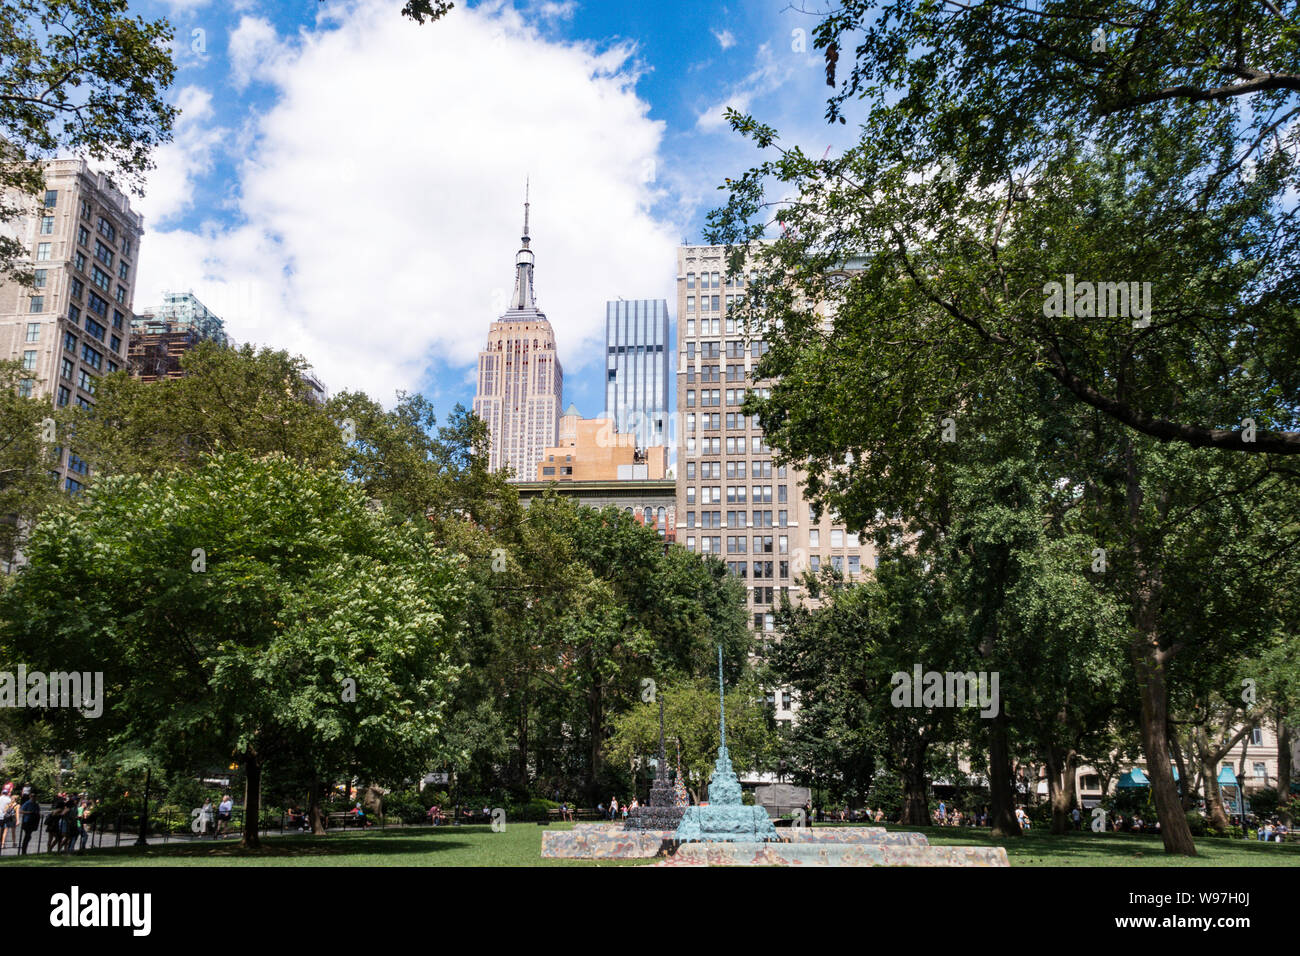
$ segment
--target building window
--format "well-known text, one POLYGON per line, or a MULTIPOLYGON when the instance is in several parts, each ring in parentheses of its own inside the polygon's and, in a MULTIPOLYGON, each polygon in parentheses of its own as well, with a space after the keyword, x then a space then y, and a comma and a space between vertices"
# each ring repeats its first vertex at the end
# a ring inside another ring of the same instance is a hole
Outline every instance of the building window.
POLYGON ((70 477, 69 476, 66 480, 65 486, 68 491, 75 494, 83 490, 83 486, 81 482, 77 481, 70 477))
POLYGON ((80 310, 74 305, 69 305, 68 318, 73 325, 79 325, 80 321, 80 310))
POLYGON ((843 547, 843 530, 832 529, 831 534, 831 548, 838 548, 843 547))
POLYGON ((1257 779, 1262 779, 1267 780, 1266 764, 1262 762, 1254 762, 1252 766, 1252 776, 1257 779))
POLYGON ((88 245, 90 237, 89 231, 83 226, 78 226, 78 242, 82 245, 88 245))
POLYGON ((23 354, 22 367, 25 370, 34 370, 36 362, 37 354, 37 350, 25 350, 23 354))
POLYGON ((29 313, 39 313, 43 311, 44 305, 44 296, 32 296, 30 300, 29 313))
POLYGON ((47 190, 45 194, 45 199, 44 204, 46 209, 52 209, 57 205, 58 190, 47 190))
POLYGON ((33 275, 33 282, 34 288, 41 289, 47 287, 47 280, 48 270, 44 269, 36 269, 33 275))
POLYGON ((26 342, 37 342, 39 338, 41 326, 41 322, 28 322, 26 330, 26 342))
POLYGON ((72 277, 69 282, 69 287, 71 296, 76 299, 81 299, 84 287, 84 284, 79 279, 72 277))
POLYGON ((689 272, 686 276, 686 287, 693 289, 695 286, 695 273, 689 272))
POLYGON ((36 259, 39 261, 47 261, 50 259, 51 247, 52 243, 48 242, 38 243, 36 259))
POLYGON ((82 353, 82 359, 92 368, 96 370, 100 370, 102 363, 102 353, 92 348, 87 344, 83 344, 82 353))
POLYGON ((57 407, 65 407, 69 402, 71 394, 70 390, 65 386, 59 386, 57 394, 57 407))
POLYGON ((61 370, 60 374, 62 378, 68 381, 73 381, 74 364, 71 359, 64 357, 61 361, 61 370))
POLYGON ((78 387, 93 395, 95 391, 95 382, 93 377, 85 370, 81 370, 78 379, 78 387))
POLYGON ((855 574, 860 573, 860 555, 852 554, 848 556, 848 569, 850 573, 855 574))
POLYGON ((54 217, 50 216, 41 217, 40 233, 45 235, 52 234, 54 230, 54 217))
POLYGON ((87 318, 85 328, 88 333, 98 340, 102 342, 107 329, 101 324, 92 319, 87 318))
POLYGON ((1250 736, 1252 745, 1257 746, 1261 746, 1263 743, 1262 729, 1258 727, 1254 727, 1251 731, 1250 736))

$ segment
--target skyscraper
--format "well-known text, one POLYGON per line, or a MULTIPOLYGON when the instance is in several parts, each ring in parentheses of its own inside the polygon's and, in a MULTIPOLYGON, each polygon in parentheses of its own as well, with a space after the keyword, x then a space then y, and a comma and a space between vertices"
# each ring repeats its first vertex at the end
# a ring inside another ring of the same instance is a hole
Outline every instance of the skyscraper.
MULTIPOLYGON (((750 336, 734 313, 746 290, 745 274, 728 277, 724 247, 687 245, 678 249, 678 366, 677 409, 681 421, 677 466, 677 540, 690 550, 720 557, 748 589, 751 626, 761 648, 774 637, 774 612, 784 594, 797 604, 803 597, 799 579, 803 569, 818 570, 825 564, 842 571, 847 579, 854 580, 874 567, 875 545, 805 500, 799 472, 777 464, 758 422, 740 410, 748 391, 765 391, 771 383, 753 378, 753 371, 767 344, 750 336)), ((787 688, 771 688, 767 695, 779 723, 793 719, 793 696, 787 688)))
POLYGON ((552 328, 546 317, 536 306, 533 284, 534 254, 529 247, 529 204, 526 197, 522 246, 516 255, 514 292, 508 310, 491 325, 486 349, 479 353, 477 390, 472 410, 489 425, 491 470, 512 469, 514 481, 532 481, 545 448, 557 445, 563 381, 563 373, 552 328))
POLYGON ((665 444, 669 406, 669 322, 667 301, 661 300, 608 300, 606 320, 607 366, 605 417, 613 421, 618 433, 635 433, 637 446, 642 449, 665 444))
MULTIPOLYGON (((27 395, 48 396, 56 408, 72 404, 93 409, 99 376, 116 371, 126 363, 139 243, 144 221, 104 173, 92 171, 83 159, 58 159, 45 163, 46 194, 33 198, 33 212, 6 227, 28 247, 33 280, 30 286, 9 280, 0 285, 0 359, 19 359, 25 373, 20 388, 27 395)), ((81 490, 89 470, 86 462, 58 436, 57 447, 59 481, 69 491, 81 490)))

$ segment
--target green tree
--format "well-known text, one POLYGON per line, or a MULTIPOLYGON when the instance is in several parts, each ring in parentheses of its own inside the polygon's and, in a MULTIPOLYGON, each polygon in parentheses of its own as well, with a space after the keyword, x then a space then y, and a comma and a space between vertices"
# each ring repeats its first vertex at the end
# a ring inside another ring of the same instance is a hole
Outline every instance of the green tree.
MULTIPOLYGON (((163 97, 176 72, 167 46, 174 36, 166 20, 149 21, 129 14, 127 0, 5 0, 0 3, 0 187, 0 223, 34 211, 45 184, 40 162, 62 152, 88 156, 109 166, 121 182, 139 193, 155 147, 169 140, 177 110, 164 102, 163 97)), ((25 276, 21 261, 31 253, 18 238, 0 235, 0 275, 25 276)))
MULTIPOLYGON (((657 693, 663 694, 665 739, 671 752, 679 742, 685 785, 697 803, 707 799, 707 783, 717 758, 719 738, 719 700, 717 682, 716 677, 658 686, 657 693)), ((768 769, 775 754, 778 739, 755 685, 748 683, 726 693, 727 746, 736 771, 768 769)), ((639 702, 615 718, 611 725, 609 759, 630 766, 656 755, 658 750, 658 701, 639 702)))
POLYGON ((129 741, 157 750, 169 766, 186 767, 215 756, 235 755, 248 781, 244 844, 255 847, 262 769, 304 748, 337 759, 343 752, 361 767, 379 773, 409 767, 414 773, 438 759, 444 712, 457 671, 449 652, 461 625, 458 562, 433 546, 422 529, 395 524, 367 506, 364 495, 335 473, 277 457, 218 455, 192 470, 102 478, 78 504, 49 517, 32 536, 29 559, 4 597, 3 646, 7 657, 55 670, 104 671, 105 714, 97 721, 68 717, 83 740, 106 747, 129 741))
POLYGON ((48 402, 21 395, 23 382, 30 391, 34 383, 17 362, 0 362, 0 568, 13 562, 29 529, 39 513, 58 498, 57 484, 50 474, 55 462, 50 451, 59 444, 59 434, 66 434, 64 413, 56 414, 48 402), (47 425, 51 427, 53 441, 45 441, 47 425))

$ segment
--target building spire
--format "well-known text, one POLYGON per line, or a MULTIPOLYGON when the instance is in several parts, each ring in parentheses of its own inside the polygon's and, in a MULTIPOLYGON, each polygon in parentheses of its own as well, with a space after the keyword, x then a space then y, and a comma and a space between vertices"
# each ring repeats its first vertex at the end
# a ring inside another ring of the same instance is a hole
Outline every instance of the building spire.
POLYGON ((522 245, 516 256, 516 274, 515 287, 510 308, 514 310, 527 310, 536 308, 533 280, 534 254, 529 247, 529 183, 526 177, 525 209, 523 234, 521 238, 522 245))

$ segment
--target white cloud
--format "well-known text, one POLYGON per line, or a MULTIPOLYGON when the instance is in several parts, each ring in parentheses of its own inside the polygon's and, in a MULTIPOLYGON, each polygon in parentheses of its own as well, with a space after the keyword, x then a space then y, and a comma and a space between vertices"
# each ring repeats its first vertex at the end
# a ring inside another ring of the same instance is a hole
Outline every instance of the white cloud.
POLYGON ((726 28, 721 31, 712 31, 722 49, 726 50, 735 45, 736 40, 733 34, 726 28))
POLYGON ((743 113, 748 112, 753 100, 777 90, 802 67, 802 61, 793 57, 788 57, 778 60, 769 44, 762 44, 756 55, 757 65, 749 74, 729 89, 722 100, 711 104, 697 114, 697 128, 704 131, 711 131, 728 128, 722 113, 728 108, 733 108, 743 113))
POLYGON ((157 167, 148 175, 148 188, 144 198, 135 200, 133 206, 145 216, 146 228, 152 228, 185 211, 192 204, 192 186, 194 179, 211 168, 216 148, 224 137, 224 131, 208 125, 213 116, 212 94, 195 85, 180 89, 175 104, 181 111, 173 131, 173 141, 158 148, 153 156, 157 167))
POLYGON ((137 302, 152 302, 164 288, 191 289, 225 319, 233 337, 303 353, 333 390, 356 387, 387 403, 396 388, 415 389, 430 362, 470 366, 510 291, 521 222, 524 177, 531 176, 533 241, 539 303, 555 327, 567 373, 603 359, 604 301, 616 297, 671 297, 676 228, 658 223, 646 212, 658 196, 654 173, 663 130, 634 91, 633 51, 546 42, 511 8, 495 5, 458 10, 433 26, 418 26, 396 15, 390 0, 364 0, 336 13, 340 29, 303 34, 267 64, 263 78, 276 89, 276 101, 253 120, 254 137, 238 168, 238 225, 150 233, 144 240, 137 302))
POLYGON ((228 50, 230 62, 232 82, 237 89, 243 89, 255 78, 262 78, 266 69, 281 52, 279 48, 279 39, 273 26, 268 20, 259 17, 243 16, 230 36, 228 50))

